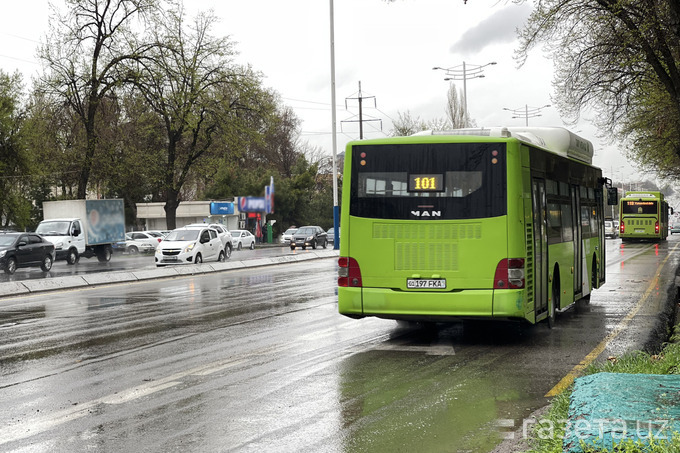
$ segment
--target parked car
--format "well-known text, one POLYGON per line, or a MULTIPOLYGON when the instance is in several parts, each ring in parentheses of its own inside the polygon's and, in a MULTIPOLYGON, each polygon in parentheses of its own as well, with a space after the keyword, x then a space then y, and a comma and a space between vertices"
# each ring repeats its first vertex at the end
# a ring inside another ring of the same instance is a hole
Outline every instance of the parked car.
POLYGON ((234 248, 237 250, 242 250, 242 248, 247 247, 252 250, 255 248, 255 237, 250 231, 246 230, 231 230, 233 241, 234 248))
MULTIPOLYGON (((124 251, 130 254, 145 253, 150 253, 154 252, 157 246, 164 238, 160 233, 148 231, 135 231, 126 233, 125 249, 124 251)), ((114 250, 120 246, 114 244, 114 250)))
POLYGON ((172 231, 166 237, 156 248, 155 257, 156 266, 160 267, 171 264, 189 264, 193 263, 197 264, 207 261, 225 261, 225 252, 216 230, 206 226, 201 228, 179 228, 172 231))
POLYGON ((670 231, 671 235, 675 233, 680 233, 680 224, 673 224, 671 227, 670 231))
POLYGON ((302 247, 303 251, 308 245, 315 249, 319 246, 326 248, 328 241, 326 231, 319 226, 304 226, 299 228, 292 238, 290 245, 291 250, 295 250, 296 247, 302 247))
POLYGON ((297 231, 297 227, 291 227, 284 232, 281 237, 280 243, 285 244, 289 244, 293 234, 297 231))
POLYGON ((213 229, 217 231, 218 236, 221 240, 223 249, 225 253, 225 258, 230 259, 233 248, 233 240, 231 232, 222 224, 191 224, 184 227, 187 228, 201 228, 208 227, 213 229))
POLYGON ((39 266, 44 272, 48 272, 52 267, 55 257, 55 247, 53 243, 48 241, 41 236, 35 233, 9 232, 4 232, 0 234, 0 267, 8 274, 14 274, 17 268, 24 267, 39 266))
POLYGON ((612 221, 605 221, 605 237, 617 238, 619 235, 618 229, 617 229, 612 221))
MULTIPOLYGON (((335 236, 334 227, 332 227, 327 230, 327 238, 329 243, 334 243, 335 241, 335 236)), ((340 233, 340 227, 338 227, 338 233, 340 233)))
POLYGON ((147 230, 148 233, 158 234, 164 238, 168 234, 170 233, 170 230, 147 230))

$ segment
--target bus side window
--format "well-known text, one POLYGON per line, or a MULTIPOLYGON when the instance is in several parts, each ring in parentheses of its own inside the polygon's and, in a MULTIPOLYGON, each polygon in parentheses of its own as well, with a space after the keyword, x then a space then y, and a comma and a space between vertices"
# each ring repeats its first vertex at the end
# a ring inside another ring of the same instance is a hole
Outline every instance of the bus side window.
POLYGON ((562 217, 562 242, 569 242, 573 240, 572 210, 571 205, 567 204, 562 204, 560 205, 562 217))
POLYGON ((559 204, 548 203, 548 231, 547 231, 550 244, 551 243, 558 243, 562 241, 562 226, 561 209, 559 204))
POLYGON ((591 233, 590 226, 590 207, 586 206, 581 206, 581 225, 582 229, 583 237, 590 237, 590 231, 591 233))

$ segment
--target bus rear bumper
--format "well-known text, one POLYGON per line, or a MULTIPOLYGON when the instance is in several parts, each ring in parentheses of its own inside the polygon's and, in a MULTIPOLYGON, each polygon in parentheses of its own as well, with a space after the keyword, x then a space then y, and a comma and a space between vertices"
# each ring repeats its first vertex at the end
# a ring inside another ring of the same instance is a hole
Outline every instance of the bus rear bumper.
POLYGON ((470 318, 527 319, 523 302, 524 290, 466 290, 455 292, 428 292, 396 291, 387 289, 371 288, 348 288, 340 287, 338 291, 338 305, 340 313, 352 317, 374 316, 383 318, 394 319, 406 318, 411 319, 420 317, 436 319, 459 318, 470 318))

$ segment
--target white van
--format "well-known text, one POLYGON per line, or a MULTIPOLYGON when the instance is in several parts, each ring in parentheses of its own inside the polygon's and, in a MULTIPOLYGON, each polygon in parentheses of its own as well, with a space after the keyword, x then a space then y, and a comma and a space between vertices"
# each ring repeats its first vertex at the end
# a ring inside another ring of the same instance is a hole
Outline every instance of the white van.
POLYGON ((605 237, 617 238, 619 236, 618 229, 615 225, 613 221, 605 221, 605 237))

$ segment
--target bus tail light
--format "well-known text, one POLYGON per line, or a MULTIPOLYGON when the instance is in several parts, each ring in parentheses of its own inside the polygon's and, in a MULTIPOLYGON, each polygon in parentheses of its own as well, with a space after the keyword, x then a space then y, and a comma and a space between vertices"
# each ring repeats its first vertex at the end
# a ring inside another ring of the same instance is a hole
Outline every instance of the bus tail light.
POLYGON ((524 258, 509 258, 500 261, 497 266, 494 278, 494 289, 520 289, 525 287, 525 262, 524 258))
POLYGON ((659 223, 660 222, 656 221, 655 226, 655 234, 659 234, 659 223))
POLYGON ((349 257, 340 257, 338 260, 339 269, 338 274, 338 286, 343 287, 362 287, 362 282, 361 271, 357 261, 353 258, 349 257))
POLYGON ((623 220, 621 220, 620 223, 620 234, 626 233, 625 232, 625 224, 623 220))

